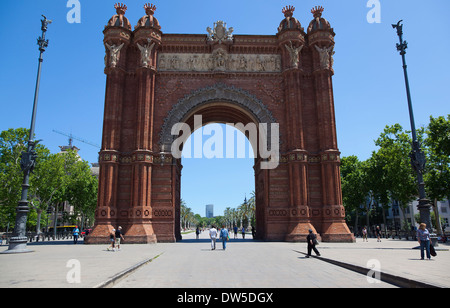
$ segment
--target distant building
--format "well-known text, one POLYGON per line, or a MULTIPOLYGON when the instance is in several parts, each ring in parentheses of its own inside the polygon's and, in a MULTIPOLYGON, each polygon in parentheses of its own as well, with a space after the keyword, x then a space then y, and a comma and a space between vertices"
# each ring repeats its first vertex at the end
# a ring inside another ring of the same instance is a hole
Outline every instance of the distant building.
POLYGON ((214 216, 214 206, 213 204, 209 204, 207 205, 206 206, 206 218, 213 218, 214 216))
MULTIPOLYGON (((419 215, 419 211, 417 207, 418 201, 414 200, 408 204, 408 206, 403 211, 399 209, 398 202, 394 202, 392 207, 390 207, 386 215, 386 218, 391 221, 392 221, 396 228, 402 228, 406 219, 407 222, 414 227, 418 228, 419 224, 415 220, 415 215, 419 215)), ((442 222, 442 226, 448 231, 450 218, 450 203, 448 199, 443 201, 437 201, 438 213, 440 218, 442 222)), ((430 210, 432 211, 435 209, 431 206, 430 210)), ((433 221, 433 225, 437 222, 433 221)))
POLYGON ((91 172, 93 176, 94 174, 95 178, 96 176, 98 180, 99 176, 99 163, 91 163, 92 167, 91 168, 91 172))

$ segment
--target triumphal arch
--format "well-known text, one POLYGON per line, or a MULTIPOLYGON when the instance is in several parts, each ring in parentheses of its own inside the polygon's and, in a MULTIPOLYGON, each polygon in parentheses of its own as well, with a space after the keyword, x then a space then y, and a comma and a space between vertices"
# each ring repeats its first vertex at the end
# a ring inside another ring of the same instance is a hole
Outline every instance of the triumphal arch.
POLYGON ((173 242, 180 239, 180 210, 181 160, 174 155, 173 143, 181 133, 173 128, 181 122, 194 130, 196 116, 202 115, 202 124, 215 122, 228 123, 257 124, 259 136, 266 136, 267 145, 277 151, 265 156, 258 153, 255 161, 256 229, 257 239, 272 241, 305 241, 309 228, 318 233, 323 241, 354 241, 353 236, 346 225, 341 193, 339 165, 340 159, 337 143, 332 80, 333 73, 334 32, 328 21, 322 17, 323 7, 312 8, 312 19, 305 29, 293 15, 295 8, 291 6, 282 8, 283 17, 279 25, 274 25, 274 35, 240 35, 222 20, 206 26, 205 34, 170 34, 162 32, 163 26, 155 16, 156 7, 152 4, 145 4, 145 14, 133 28, 126 16, 127 5, 115 4, 116 14, 109 21, 104 30, 106 88, 102 146, 100 153, 99 193, 95 227, 86 243, 103 243, 112 227, 122 226, 127 243, 173 242), (277 127, 276 131, 264 130, 260 127, 277 127))

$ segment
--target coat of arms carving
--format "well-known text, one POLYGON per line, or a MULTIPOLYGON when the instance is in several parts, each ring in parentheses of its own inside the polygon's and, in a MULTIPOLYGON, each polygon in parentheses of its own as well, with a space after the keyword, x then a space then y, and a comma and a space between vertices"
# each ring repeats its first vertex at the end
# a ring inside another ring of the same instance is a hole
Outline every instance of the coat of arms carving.
POLYGON ((218 21, 214 23, 214 28, 207 27, 208 37, 207 36, 208 41, 221 43, 224 42, 232 42, 233 38, 232 32, 234 31, 233 27, 227 28, 226 23, 223 21, 218 21))

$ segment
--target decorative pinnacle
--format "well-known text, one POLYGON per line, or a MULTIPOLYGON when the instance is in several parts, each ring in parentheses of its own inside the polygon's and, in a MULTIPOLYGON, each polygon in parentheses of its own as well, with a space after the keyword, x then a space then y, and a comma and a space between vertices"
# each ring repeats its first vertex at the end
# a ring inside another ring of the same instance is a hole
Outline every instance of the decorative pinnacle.
POLYGON ((318 6, 314 7, 311 11, 312 15, 313 13, 314 18, 318 18, 319 16, 319 19, 322 15, 323 10, 324 12, 324 8, 321 6, 318 6))
POLYGON ((293 15, 294 10, 295 12, 295 7, 290 5, 288 6, 287 6, 282 9, 282 13, 283 13, 285 17, 292 17, 293 15))
POLYGON ((155 13, 156 7, 155 5, 148 3, 144 5, 144 9, 145 9, 147 15, 153 15, 155 13))
POLYGON ((115 8, 118 15, 125 15, 126 9, 127 11, 127 6, 122 3, 117 3, 114 5, 114 9, 115 8))

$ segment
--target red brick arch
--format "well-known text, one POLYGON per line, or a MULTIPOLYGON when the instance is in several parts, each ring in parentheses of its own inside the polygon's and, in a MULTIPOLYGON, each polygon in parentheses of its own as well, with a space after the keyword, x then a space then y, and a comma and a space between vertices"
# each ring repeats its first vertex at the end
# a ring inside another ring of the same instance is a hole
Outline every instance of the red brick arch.
POLYGON ((142 243, 171 242, 181 239, 179 219, 180 197, 181 160, 171 156, 170 147, 175 137, 170 132, 175 123, 186 123, 193 129, 195 115, 202 115, 204 124, 211 122, 230 123, 279 124, 279 163, 275 169, 263 169, 259 156, 255 161, 255 177, 257 237, 265 240, 304 241, 309 229, 316 231, 324 241, 354 241, 346 224, 340 186, 339 155, 337 144, 332 83, 334 32, 329 23, 321 16, 323 8, 313 9, 314 17, 306 33, 299 21, 293 17, 293 6, 282 9, 286 17, 281 22, 276 35, 238 35, 222 22, 214 23, 214 29, 208 27, 208 34, 164 34, 154 14, 156 7, 146 8, 146 14, 132 31, 122 7, 112 19, 127 21, 122 23, 110 21, 104 29, 106 89, 102 148, 100 154, 99 196, 95 227, 87 242, 92 243, 104 242, 108 233, 113 227, 122 226, 128 242, 142 243))

